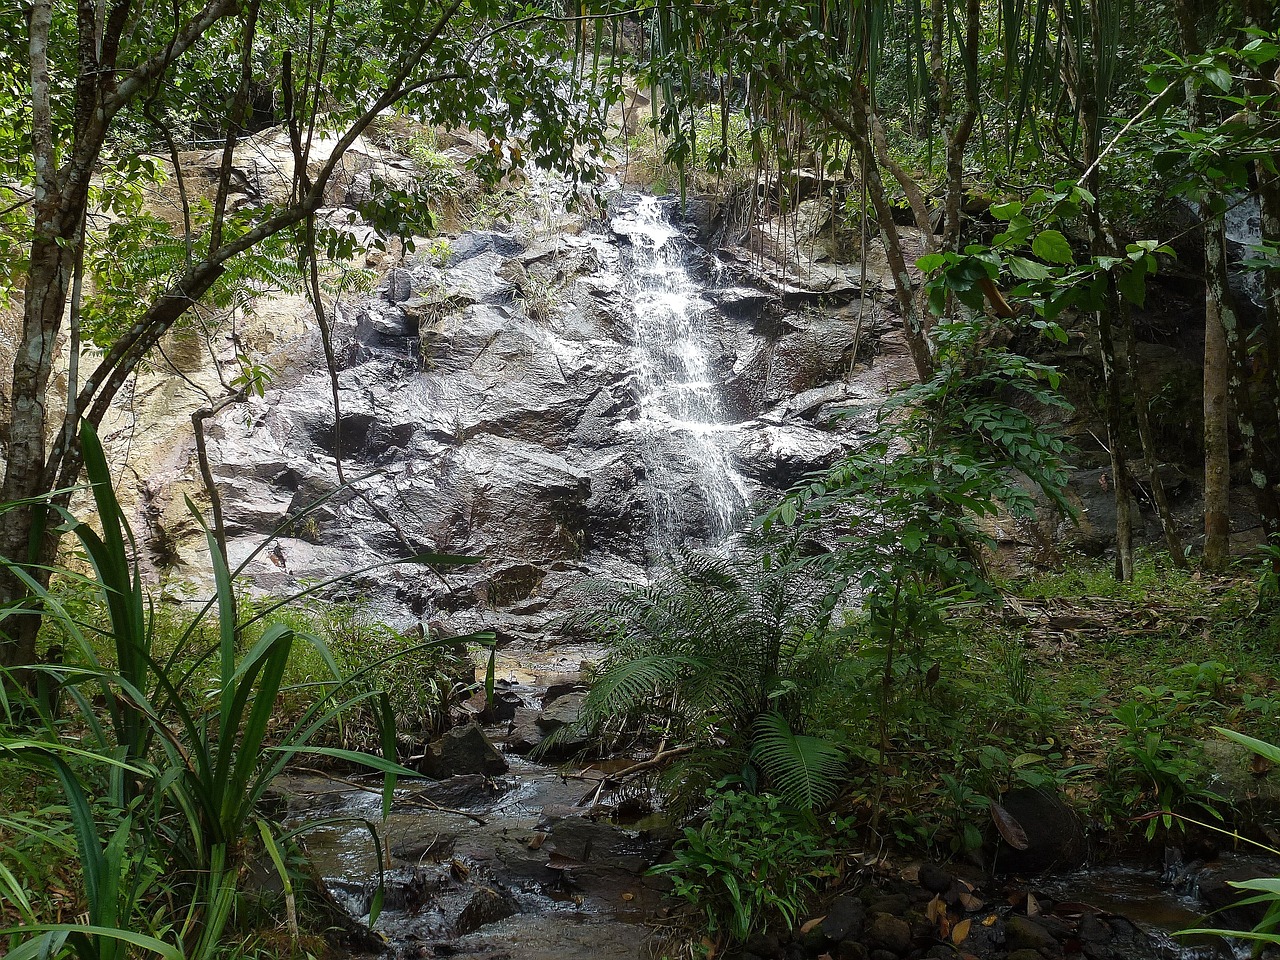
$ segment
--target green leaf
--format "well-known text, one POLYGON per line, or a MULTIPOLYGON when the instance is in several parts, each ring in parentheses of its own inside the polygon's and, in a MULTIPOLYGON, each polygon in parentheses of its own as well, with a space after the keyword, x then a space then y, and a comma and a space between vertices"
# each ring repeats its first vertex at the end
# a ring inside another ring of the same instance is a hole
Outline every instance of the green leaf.
MULTIPOLYGON (((0 930, 0 937, 4 937, 39 932, 58 934, 79 934, 89 937, 97 937, 132 945, 168 960, 185 960, 181 950, 154 937, 112 927, 105 927, 88 924, 36 924, 0 930)), ((45 937, 27 941, 6 954, 7 960, 43 960, 47 955, 45 937)))
POLYGON ((1252 737, 1225 728, 1214 726, 1214 731, 1235 742, 1248 748, 1260 756, 1273 763, 1280 764, 1280 747, 1252 737))
POLYGON ((992 216, 999 220, 1008 221, 1023 211, 1023 204, 1019 201, 1014 200, 1007 203, 993 204, 990 209, 992 216))
POLYGON ((1116 278, 1117 288, 1124 298, 1131 303, 1140 308, 1144 305, 1146 293, 1146 281, 1147 272, 1145 264, 1136 264, 1132 269, 1119 273, 1116 278))
POLYGON ((1020 256, 1010 256, 1006 258, 1006 263, 1010 271, 1014 276, 1024 280, 1047 280, 1050 275, 1050 270, 1045 265, 1020 256))
POLYGON ((291 746, 285 745, 266 747, 270 751, 293 755, 302 754, 319 756, 346 761, 350 763, 367 767, 375 771, 413 778, 421 777, 419 773, 375 754, 369 754, 347 749, 318 746, 291 746))
POLYGON ((1067 264, 1074 264, 1074 256, 1069 243, 1063 234, 1057 230, 1050 229, 1040 232, 1032 242, 1032 251, 1035 256, 1054 263, 1067 264))
POLYGON ((776 786, 786 802, 803 809, 820 809, 836 797, 846 766, 846 754, 841 748, 822 738, 795 734, 785 717, 776 711, 758 716, 753 731, 752 758, 776 786))
POLYGON ((1232 78, 1230 72, 1222 66, 1218 64, 1212 64, 1204 70, 1203 75, 1207 81, 1224 93, 1230 90, 1232 83, 1232 78))

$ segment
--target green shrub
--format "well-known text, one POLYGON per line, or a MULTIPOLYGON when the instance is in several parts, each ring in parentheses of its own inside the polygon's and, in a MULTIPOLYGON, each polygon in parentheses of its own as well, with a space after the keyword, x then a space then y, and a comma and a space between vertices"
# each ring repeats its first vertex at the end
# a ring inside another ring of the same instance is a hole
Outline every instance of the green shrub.
POLYGON ((706 792, 710 803, 702 826, 687 828, 675 847, 673 861, 654 867, 652 872, 670 877, 674 894, 701 910, 708 934, 718 945, 739 944, 781 920, 786 930, 792 929, 822 880, 836 875, 831 851, 824 849, 811 820, 784 806, 778 797, 732 789, 724 785, 706 792))
POLYGON ((811 706, 831 671, 833 654, 826 632, 837 598, 796 548, 746 538, 734 542, 727 555, 691 552, 676 558, 652 583, 642 589, 598 594, 581 622, 613 647, 599 671, 583 708, 581 726, 605 736, 648 731, 693 749, 671 779, 678 808, 696 804, 708 786, 754 762, 765 779, 797 803, 830 801, 844 768, 843 751, 811 735, 811 706))

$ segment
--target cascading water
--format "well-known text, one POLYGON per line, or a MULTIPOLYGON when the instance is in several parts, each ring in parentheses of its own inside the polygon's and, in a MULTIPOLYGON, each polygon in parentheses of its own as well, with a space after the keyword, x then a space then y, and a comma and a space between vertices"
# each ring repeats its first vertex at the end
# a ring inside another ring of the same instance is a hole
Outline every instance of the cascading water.
POLYGON ((694 537, 717 543, 729 534, 751 500, 744 480, 734 467, 729 447, 735 428, 726 422, 719 387, 706 345, 711 334, 707 320, 713 311, 685 266, 679 233, 668 221, 658 199, 642 196, 630 214, 614 220, 614 229, 632 239, 632 257, 629 286, 637 379, 639 417, 635 424, 643 439, 642 448, 650 494, 652 539, 656 554, 669 553, 694 537), (694 503, 700 513, 690 515, 694 503), (699 489, 690 491, 691 480, 699 489))

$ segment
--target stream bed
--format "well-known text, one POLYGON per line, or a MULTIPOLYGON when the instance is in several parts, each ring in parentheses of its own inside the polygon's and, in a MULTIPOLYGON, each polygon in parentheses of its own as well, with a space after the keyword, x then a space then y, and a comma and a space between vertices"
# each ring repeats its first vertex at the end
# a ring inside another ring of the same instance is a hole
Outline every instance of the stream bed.
MULTIPOLYGON (((367 922, 381 874, 385 891, 381 914, 373 928, 387 941, 392 957, 525 958, 529 959, 636 958, 649 929, 644 925, 659 913, 664 882, 644 874, 669 848, 674 832, 614 825, 594 802, 604 771, 572 764, 562 769, 506 753, 507 772, 498 775, 464 774, 441 780, 399 781, 389 816, 382 820, 380 779, 336 779, 313 775, 290 775, 277 781, 277 790, 288 799, 288 826, 306 826, 305 843, 309 856, 338 904, 354 918, 367 922)), ((518 660, 499 655, 496 674, 507 702, 519 699, 519 711, 535 711, 577 680, 583 659, 593 659, 597 650, 559 648, 541 653, 524 651, 518 660)), ((517 715, 486 730, 500 748, 533 724, 517 715)))
MULTIPOLYGON (((633 960, 650 956, 661 932, 654 924, 669 911, 662 898, 668 881, 647 875, 648 868, 666 857, 678 832, 655 817, 619 824, 609 819, 622 805, 602 790, 601 777, 633 762, 622 760, 556 767, 507 752, 505 773, 474 773, 399 783, 389 817, 382 819, 380 782, 297 774, 279 780, 291 827, 309 826, 304 837, 309 856, 338 904, 354 919, 367 922, 381 875, 386 893, 375 928, 394 958, 458 957, 467 960, 633 960)), ((1248 946, 1209 936, 1176 937, 1177 930, 1244 922, 1240 917, 1205 920, 1212 906, 1233 899, 1228 880, 1280 874, 1275 860, 1229 852, 1207 863, 1175 861, 1163 870, 1127 860, 1010 883, 985 878, 967 887, 985 904, 970 909, 969 956, 1022 958, 1018 938, 1043 937, 1041 955, 1094 960, 1211 960, 1249 957, 1248 946)), ((501 696, 516 712, 485 730, 498 748, 525 750, 529 731, 565 713, 582 694, 581 669, 602 654, 596 648, 556 647, 541 651, 499 652, 496 671, 501 696)), ((911 935, 895 957, 939 956, 935 930, 919 921, 931 896, 921 878, 876 892, 875 885, 839 897, 827 908, 834 917, 849 898, 872 950, 885 912, 910 921, 911 935)), ((868 951, 840 950, 839 937, 814 949, 811 935, 756 957, 874 956, 868 951)))

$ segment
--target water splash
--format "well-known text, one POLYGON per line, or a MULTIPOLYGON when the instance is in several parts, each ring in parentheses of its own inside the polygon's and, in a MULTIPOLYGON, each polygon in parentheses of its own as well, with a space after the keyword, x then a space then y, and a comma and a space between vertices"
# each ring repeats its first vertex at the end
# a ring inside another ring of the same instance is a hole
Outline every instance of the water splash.
POLYGON ((614 229, 632 239, 632 261, 629 279, 639 412, 634 428, 641 433, 644 462, 650 490, 651 532, 658 553, 670 553, 694 537, 718 543, 734 529, 750 502, 749 489, 734 465, 730 449, 735 427, 727 423, 718 380, 707 346, 713 334, 709 321, 713 310, 686 268, 683 243, 656 198, 641 196, 633 212, 614 220, 614 229), (699 489, 690 491, 691 478, 699 489))

